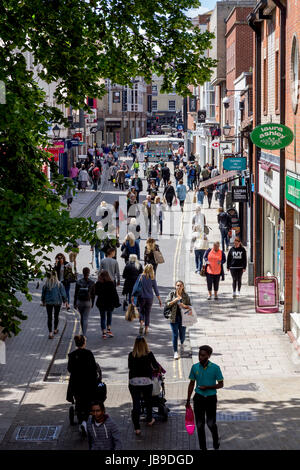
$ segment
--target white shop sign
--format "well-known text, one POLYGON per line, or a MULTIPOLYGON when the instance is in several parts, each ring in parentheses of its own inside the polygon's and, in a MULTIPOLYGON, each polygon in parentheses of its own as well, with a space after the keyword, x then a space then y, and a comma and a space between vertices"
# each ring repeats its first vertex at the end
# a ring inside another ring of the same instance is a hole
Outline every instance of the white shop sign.
POLYGON ((274 206, 279 210, 280 200, 280 173, 271 169, 267 171, 263 169, 259 165, 259 194, 267 200, 274 206))

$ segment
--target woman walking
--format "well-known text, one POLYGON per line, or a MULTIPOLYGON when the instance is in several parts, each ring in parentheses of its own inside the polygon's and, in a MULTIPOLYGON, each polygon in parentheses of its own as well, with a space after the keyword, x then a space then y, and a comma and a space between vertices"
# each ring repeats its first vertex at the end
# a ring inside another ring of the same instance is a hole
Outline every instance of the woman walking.
POLYGON ((112 320, 112 315, 114 308, 118 308, 120 306, 119 297, 115 286, 107 271, 101 271, 98 277, 95 287, 95 293, 98 297, 96 303, 100 313, 101 321, 102 337, 103 339, 110 338, 114 336, 111 330, 112 320))
POLYGON ((140 236, 141 228, 139 223, 138 225, 136 218, 134 217, 133 216, 130 220, 128 227, 128 233, 132 232, 135 237, 135 241, 140 245, 141 235, 140 236))
POLYGON ((128 358, 129 380, 129 390, 132 397, 133 407, 131 414, 136 436, 137 435, 141 435, 140 425, 141 401, 142 394, 144 399, 146 408, 146 419, 147 425, 152 426, 156 420, 152 418, 152 391, 153 387, 152 380, 153 371, 160 371, 160 366, 149 348, 145 338, 141 336, 138 336, 135 341, 133 351, 129 353, 128 358))
POLYGON ((184 351, 184 344, 186 331, 186 327, 182 325, 182 317, 180 308, 189 309, 191 308, 191 302, 189 296, 185 291, 183 282, 179 280, 176 282, 175 289, 170 292, 166 300, 166 307, 171 307, 170 314, 170 324, 172 331, 172 339, 174 354, 174 359, 178 359, 178 337, 180 338, 181 348, 181 356, 184 351))
POLYGON ((75 399, 75 408, 80 430, 83 436, 86 436, 87 426, 87 421, 90 413, 91 403, 94 398, 95 400, 97 389, 97 365, 93 354, 90 350, 86 349, 86 338, 82 335, 78 335, 74 337, 74 339, 77 349, 72 352, 68 355, 68 369, 70 376, 67 394, 67 400, 73 403, 75 399))
POLYGON ((153 267, 151 264, 147 264, 144 268, 143 273, 139 277, 136 282, 133 288, 132 293, 131 301, 134 306, 134 297, 137 296, 138 297, 138 301, 140 317, 140 325, 139 334, 142 335, 143 333, 143 326, 145 326, 144 334, 147 336, 150 322, 150 315, 153 302, 153 291, 154 291, 158 299, 161 308, 162 304, 160 296, 155 278, 153 267))
POLYGON ((124 259, 126 264, 128 262, 130 254, 134 254, 137 255, 137 258, 140 259, 140 249, 139 244, 135 239, 135 235, 131 232, 129 232, 126 236, 121 247, 121 252, 125 251, 124 252, 124 257, 122 252, 122 256, 124 259))
POLYGON ((190 251, 191 253, 193 249, 194 250, 195 260, 195 264, 196 268, 195 273, 199 273, 200 275, 203 264, 203 258, 206 251, 209 247, 209 245, 207 237, 203 231, 201 226, 199 225, 198 225, 194 227, 194 232, 192 233, 191 240, 191 244, 190 251))
POLYGON ((54 334, 58 334, 59 313, 61 308, 62 302, 67 300, 64 286, 59 281, 57 277, 56 271, 53 271, 47 275, 47 279, 43 287, 42 292, 41 301, 43 306, 46 306, 48 321, 49 339, 54 339, 54 334), (54 312, 54 332, 52 332, 52 324, 53 310, 54 312))
POLYGON ((240 295, 240 293, 242 282, 242 276, 246 269, 247 265, 247 260, 246 251, 238 237, 236 237, 234 241, 234 245, 229 251, 227 258, 227 270, 230 270, 233 282, 232 284, 233 290, 232 297, 234 298, 240 295), (238 291, 236 293, 236 287, 238 287, 238 291))
POLYGON ((197 202, 200 206, 202 209, 203 205, 204 197, 205 195, 204 188, 201 188, 197 190, 197 202))
POLYGON ((159 229, 159 234, 162 235, 163 221, 163 206, 160 200, 160 196, 156 196, 154 201, 155 207, 155 218, 157 226, 157 232, 159 229))
POLYGON ((156 276, 157 264, 157 263, 155 259, 155 251, 160 251, 159 247, 160 246, 156 244, 154 239, 150 237, 149 237, 146 242, 144 254, 144 261, 145 265, 150 264, 153 266, 154 273, 156 276))
POLYGON ((70 311, 70 290, 71 282, 75 282, 75 275, 73 274, 72 267, 71 263, 67 262, 64 254, 62 253, 58 253, 55 258, 55 266, 54 268, 57 274, 57 277, 60 282, 64 285, 66 293, 67 300, 66 305, 66 309, 70 311))
POLYGON ((212 184, 206 187, 207 193, 208 204, 208 208, 211 208, 211 204, 213 196, 214 188, 214 184, 212 184))
POLYGON ((201 207, 200 205, 196 206, 194 217, 193 215, 192 220, 192 228, 194 232, 196 226, 200 226, 202 231, 204 231, 204 228, 206 224, 206 219, 205 215, 201 212, 201 207))
MULTIPOLYGON (((131 254, 129 257, 129 261, 127 262, 123 272, 122 276, 125 280, 123 288, 122 295, 128 296, 128 302, 131 302, 131 297, 132 291, 136 281, 139 276, 143 271, 142 265, 138 260, 136 254, 131 254)), ((126 298, 123 303, 123 309, 125 310, 128 305, 126 298)))
MULTIPOLYGON (((78 176, 78 180, 80 188, 81 189, 85 192, 86 190, 89 177, 84 165, 82 165, 81 169, 79 172, 78 176)), ((79 187, 78 188, 79 190, 79 187)))
POLYGON ((170 209, 172 207, 173 201, 175 197, 175 201, 177 200, 175 190, 170 180, 164 190, 163 195, 170 209))
POLYGON ((209 249, 205 252, 204 257, 207 267, 207 280, 208 294, 207 300, 212 300, 212 285, 214 288, 214 298, 218 300, 218 293, 220 277, 222 274, 222 280, 224 277, 223 265, 226 261, 226 256, 224 252, 220 248, 220 243, 216 241, 213 245, 213 249, 209 249))
POLYGON ((84 277, 78 281, 75 286, 74 303, 74 308, 78 309, 81 319, 81 323, 82 333, 86 338, 86 334, 88 326, 88 319, 90 311, 94 304, 95 296, 95 284, 89 277, 90 273, 90 269, 88 267, 84 267, 82 272, 84 277))

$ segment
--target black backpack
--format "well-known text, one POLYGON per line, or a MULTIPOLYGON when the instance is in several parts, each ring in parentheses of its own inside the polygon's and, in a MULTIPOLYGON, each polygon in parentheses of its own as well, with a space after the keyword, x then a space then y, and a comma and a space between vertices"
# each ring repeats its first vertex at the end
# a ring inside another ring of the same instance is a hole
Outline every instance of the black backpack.
POLYGON ((90 293, 90 289, 91 285, 90 281, 87 282, 83 280, 80 280, 78 284, 79 286, 79 288, 77 296, 78 300, 83 301, 89 301, 91 300, 90 293))

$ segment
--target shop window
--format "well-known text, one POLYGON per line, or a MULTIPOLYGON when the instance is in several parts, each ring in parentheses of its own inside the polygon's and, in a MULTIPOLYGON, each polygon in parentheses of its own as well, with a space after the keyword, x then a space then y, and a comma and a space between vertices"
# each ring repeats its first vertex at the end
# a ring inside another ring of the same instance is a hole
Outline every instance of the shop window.
POLYGON ((294 211, 294 237, 293 258, 294 262, 293 263, 293 311, 294 312, 300 313, 300 213, 294 211))

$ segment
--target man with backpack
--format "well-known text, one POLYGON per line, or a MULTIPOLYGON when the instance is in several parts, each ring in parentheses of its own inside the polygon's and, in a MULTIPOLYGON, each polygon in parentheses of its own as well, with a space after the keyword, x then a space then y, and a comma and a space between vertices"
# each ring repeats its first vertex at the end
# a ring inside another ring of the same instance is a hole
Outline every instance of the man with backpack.
POLYGON ((98 184, 100 184, 101 180, 101 174, 100 170, 98 166, 95 166, 92 171, 93 188, 96 192, 98 188, 98 184))
POLYGON ((208 164, 206 164, 203 169, 201 173, 202 179, 204 181, 209 179, 211 175, 209 170, 208 168, 208 164))
POLYGON ((86 334, 88 326, 88 319, 90 311, 94 304, 95 296, 95 284, 89 277, 90 273, 90 269, 88 267, 84 267, 82 272, 83 274, 83 278, 76 282, 75 288, 74 301, 74 308, 79 310, 81 321, 82 334, 86 337, 86 334))
POLYGON ((163 164, 162 169, 162 176, 164 183, 164 187, 166 187, 170 178, 170 170, 167 165, 163 164))

